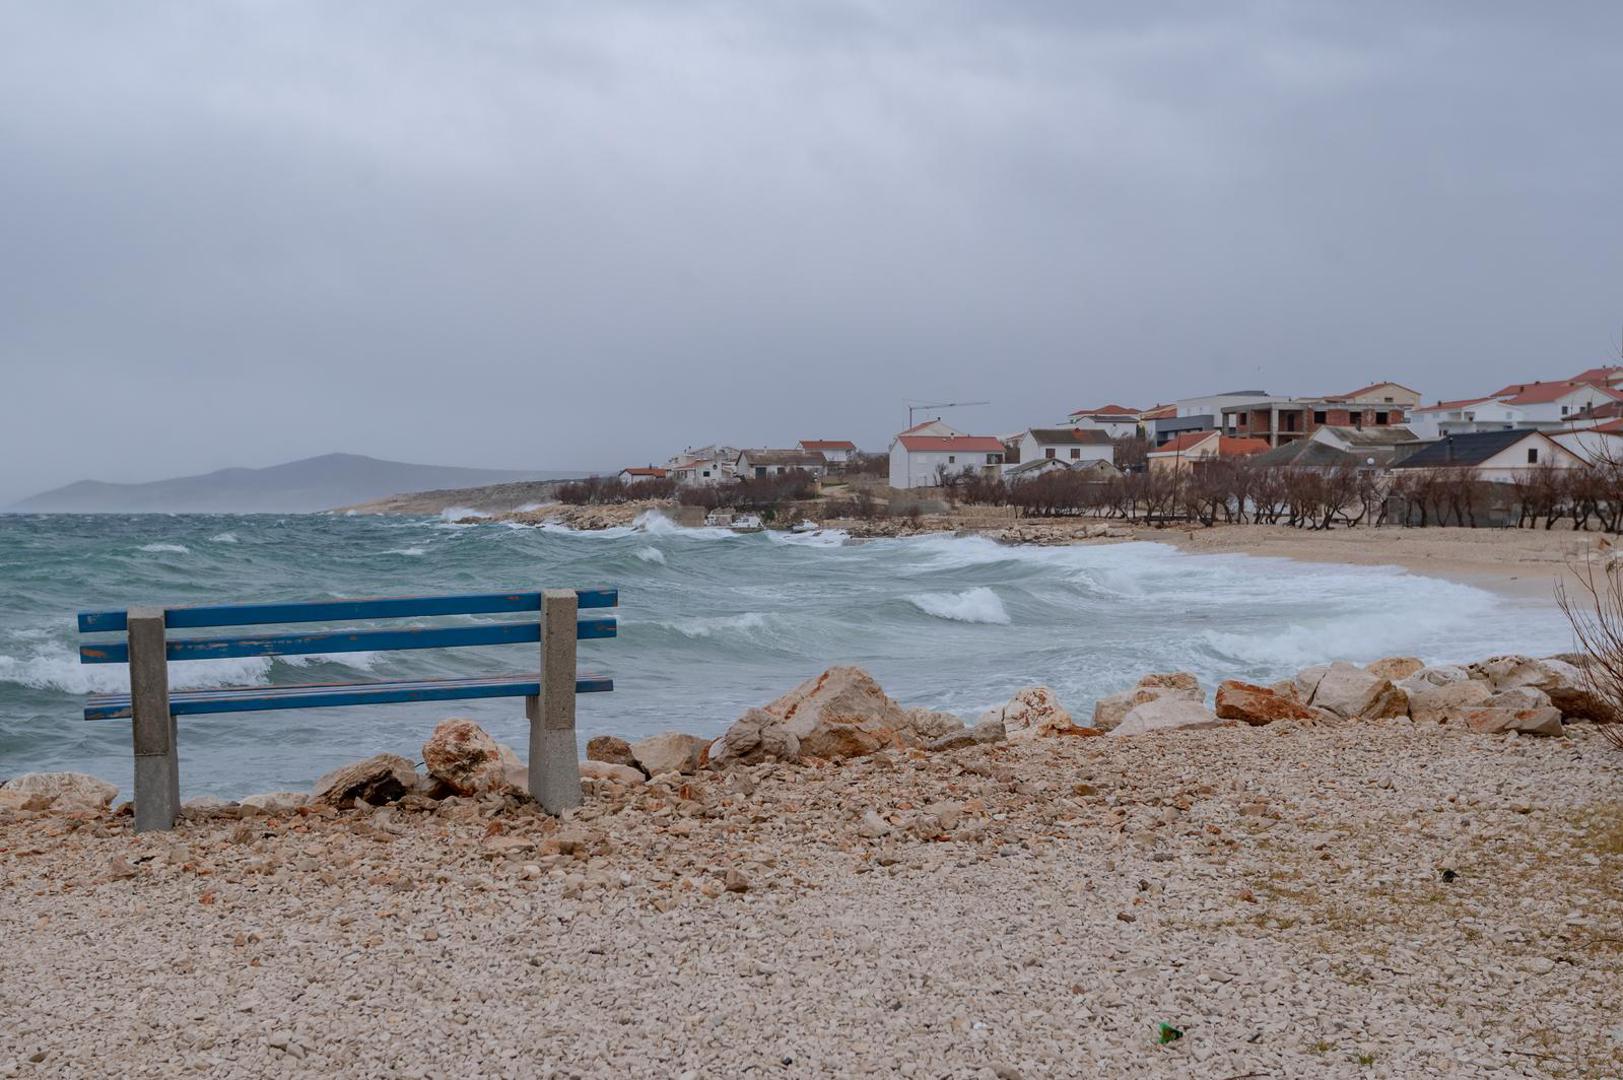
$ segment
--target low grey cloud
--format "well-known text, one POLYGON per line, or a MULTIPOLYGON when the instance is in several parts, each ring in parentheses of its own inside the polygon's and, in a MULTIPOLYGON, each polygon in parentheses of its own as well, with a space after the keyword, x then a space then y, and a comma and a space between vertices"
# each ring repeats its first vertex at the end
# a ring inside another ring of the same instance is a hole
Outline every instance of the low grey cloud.
POLYGON ((760 446, 842 436, 881 450, 914 400, 990 399, 954 421, 998 433, 1109 401, 1140 405, 1244 385, 1284 392, 1342 391, 1377 377, 1400 379, 1432 398, 1488 390, 1513 379, 1560 377, 1615 358, 1623 304, 1623 173, 1616 52, 1623 16, 1616 4, 1086 3, 302 3, 0 5, 0 502, 83 476, 126 481, 343 450, 416 461, 510 467, 620 467, 713 439, 760 446))

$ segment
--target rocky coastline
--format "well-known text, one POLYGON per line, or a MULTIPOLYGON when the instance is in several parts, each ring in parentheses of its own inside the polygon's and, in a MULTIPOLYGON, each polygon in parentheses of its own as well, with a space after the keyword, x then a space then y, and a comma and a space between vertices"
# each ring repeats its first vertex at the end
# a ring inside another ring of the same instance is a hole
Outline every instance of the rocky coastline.
POLYGON ((1600 736, 1575 666, 1562 659, 1498 657, 1452 669, 1401 659, 1309 669, 1271 688, 1225 680, 1211 697, 1187 674, 1150 675, 1099 702, 1082 722, 1038 686, 972 721, 902 706, 857 669, 833 669, 742 717, 720 737, 594 738, 582 767, 583 805, 554 819, 524 797, 519 759, 467 720, 442 722, 416 762, 385 755, 330 774, 312 791, 190 802, 175 832, 133 835, 108 786, 90 778, 16 777, 0 793, 0 927, 8 941, 0 990, 0 1075, 153 1074, 495 1075, 717 1077, 748 1074, 1030 1077, 1088 1073, 1155 1076, 1613 1075, 1623 1066, 1623 1036, 1615 1017, 1623 853, 1622 757, 1600 736))

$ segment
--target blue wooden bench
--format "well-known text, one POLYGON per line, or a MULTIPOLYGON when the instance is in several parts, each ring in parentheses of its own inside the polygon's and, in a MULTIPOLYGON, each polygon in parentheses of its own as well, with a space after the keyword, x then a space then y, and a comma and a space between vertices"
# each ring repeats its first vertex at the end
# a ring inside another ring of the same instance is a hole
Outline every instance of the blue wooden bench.
POLYGON ((579 610, 617 607, 618 591, 611 589, 568 589, 537 592, 132 609, 78 613, 81 634, 123 633, 125 639, 80 645, 80 663, 129 663, 131 692, 90 696, 83 711, 87 720, 131 718, 135 753, 135 824, 138 831, 172 828, 179 811, 177 716, 271 710, 523 696, 530 725, 528 774, 531 793, 552 813, 580 803, 575 723, 575 695, 613 690, 612 679, 577 672, 576 641, 610 638, 618 633, 614 615, 579 616, 579 610), (539 643, 541 664, 538 672, 458 678, 238 688, 169 692, 167 663, 171 661, 391 650, 539 643), (330 630, 169 638, 168 630, 412 618, 501 613, 536 613, 539 618, 477 625, 330 630))

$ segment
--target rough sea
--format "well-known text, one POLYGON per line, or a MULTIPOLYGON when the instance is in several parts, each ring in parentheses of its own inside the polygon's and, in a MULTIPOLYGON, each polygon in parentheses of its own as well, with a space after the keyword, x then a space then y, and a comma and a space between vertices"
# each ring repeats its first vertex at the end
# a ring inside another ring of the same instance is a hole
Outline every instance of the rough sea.
MULTIPOLYGON (((580 739, 607 732, 634 738, 669 729, 717 735, 747 707, 764 703, 832 663, 859 663, 901 702, 973 715, 1031 683, 1047 683, 1080 719, 1091 715, 1092 701, 1153 671, 1193 670, 1209 689, 1224 677, 1270 682, 1314 662, 1412 653, 1430 661, 1467 660, 1509 650, 1545 654, 1569 648, 1571 636, 1554 608, 1392 568, 1331 566, 1235 555, 1193 555, 1152 543, 1040 548, 949 536, 855 542, 835 532, 747 534, 677 527, 657 516, 601 532, 427 519, 317 515, 41 516, 0 516, 0 778, 34 770, 82 770, 110 779, 128 797, 132 762, 128 721, 83 721, 84 695, 128 687, 123 665, 79 665, 74 614, 83 609, 608 585, 621 589, 620 638, 580 643, 582 669, 612 674, 617 690, 579 698, 580 739)), ((522 701, 511 699, 181 718, 182 792, 228 796, 305 786, 333 766, 386 750, 416 759, 425 736, 446 715, 472 716, 504 742, 525 746, 522 701)), ((181 662, 169 668, 176 689, 496 673, 536 668, 535 645, 438 651, 181 662)))

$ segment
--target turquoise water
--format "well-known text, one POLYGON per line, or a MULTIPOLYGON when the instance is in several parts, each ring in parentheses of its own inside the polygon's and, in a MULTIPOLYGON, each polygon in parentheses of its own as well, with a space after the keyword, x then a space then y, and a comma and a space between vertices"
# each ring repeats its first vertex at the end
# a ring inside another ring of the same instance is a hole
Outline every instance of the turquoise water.
MULTIPOLYGON (((1189 555, 1155 544, 1017 549, 979 538, 940 536, 855 543, 834 532, 793 535, 678 528, 659 518, 600 532, 412 519, 329 516, 0 516, 0 776, 41 769, 77 769, 103 776, 129 791, 130 749, 127 722, 84 722, 80 710, 88 692, 128 688, 122 665, 78 665, 73 614, 83 608, 611 585, 621 588, 621 638, 581 644, 582 667, 614 675, 617 691, 580 698, 581 739, 603 732, 636 737, 670 729, 717 735, 747 706, 761 704, 832 663, 860 663, 900 701, 972 715, 1035 681, 1053 685, 1071 710, 1088 716, 1093 700, 1155 670, 1193 670, 1208 687, 1224 676, 1270 681, 1309 663, 1406 653, 1432 660, 1472 659, 1502 651, 1553 652, 1570 646, 1568 631, 1552 605, 1519 603, 1470 587, 1386 568, 1321 566, 1239 556, 1189 555)), ((181 720, 182 780, 186 794, 236 795, 305 785, 336 764, 386 750, 414 757, 431 726, 447 715, 470 715, 515 747, 525 743, 521 701, 507 700, 245 714, 181 720)), ((535 667, 534 645, 442 651, 188 662, 170 666, 175 688, 482 674, 535 667)))

